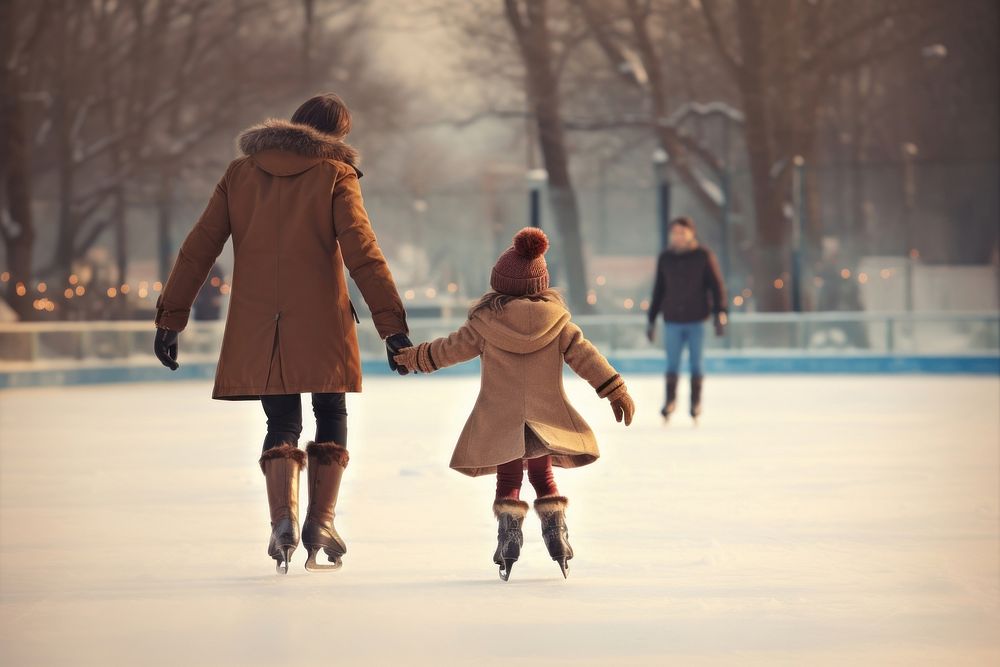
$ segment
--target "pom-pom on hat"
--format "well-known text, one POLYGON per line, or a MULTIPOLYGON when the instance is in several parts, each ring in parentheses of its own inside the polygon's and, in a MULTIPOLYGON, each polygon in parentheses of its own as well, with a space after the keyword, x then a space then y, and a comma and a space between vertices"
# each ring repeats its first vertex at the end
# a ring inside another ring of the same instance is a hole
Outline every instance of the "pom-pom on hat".
POLYGON ((490 283, 492 288, 498 292, 513 296, 523 296, 537 293, 549 288, 549 275, 544 255, 549 246, 548 238, 540 228, 525 227, 514 236, 513 245, 501 254, 492 270, 490 283))

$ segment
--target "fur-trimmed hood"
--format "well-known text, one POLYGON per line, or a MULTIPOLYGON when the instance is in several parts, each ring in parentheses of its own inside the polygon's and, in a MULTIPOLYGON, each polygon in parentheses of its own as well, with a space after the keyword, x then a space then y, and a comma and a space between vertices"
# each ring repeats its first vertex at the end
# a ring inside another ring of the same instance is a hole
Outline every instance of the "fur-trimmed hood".
POLYGON ((260 124, 249 127, 241 133, 238 139, 238 147, 243 154, 250 156, 269 150, 289 152, 309 159, 331 159, 350 164, 361 175, 358 165, 360 161, 360 154, 356 149, 335 136, 321 132, 310 126, 291 122, 286 120, 271 118, 260 124))

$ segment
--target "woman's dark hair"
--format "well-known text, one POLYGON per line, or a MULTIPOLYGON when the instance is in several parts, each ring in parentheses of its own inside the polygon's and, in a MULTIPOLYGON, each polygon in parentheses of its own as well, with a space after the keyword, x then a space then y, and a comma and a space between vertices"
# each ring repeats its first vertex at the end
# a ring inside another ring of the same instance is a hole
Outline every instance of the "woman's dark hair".
POLYGON ((347 106, 339 96, 333 93, 325 93, 311 98, 302 104, 294 113, 291 118, 291 122, 310 126, 322 132, 342 139, 350 132, 352 125, 351 114, 347 106))
POLYGON ((673 219, 670 223, 670 227, 677 226, 681 226, 686 228, 692 231, 692 232, 696 232, 695 223, 690 217, 683 216, 673 219))

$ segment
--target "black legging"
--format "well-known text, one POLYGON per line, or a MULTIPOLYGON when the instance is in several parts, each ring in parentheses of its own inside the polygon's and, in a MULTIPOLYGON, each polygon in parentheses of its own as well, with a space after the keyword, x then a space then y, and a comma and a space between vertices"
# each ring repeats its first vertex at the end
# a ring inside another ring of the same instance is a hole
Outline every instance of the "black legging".
MULTIPOLYGON (((287 443, 297 445, 303 428, 301 395, 297 393, 282 395, 264 395, 260 397, 263 409, 267 417, 267 432, 263 445, 263 451, 287 443)), ((312 393, 312 406, 316 421, 315 442, 333 442, 346 447, 347 431, 347 417, 345 393, 312 393)))

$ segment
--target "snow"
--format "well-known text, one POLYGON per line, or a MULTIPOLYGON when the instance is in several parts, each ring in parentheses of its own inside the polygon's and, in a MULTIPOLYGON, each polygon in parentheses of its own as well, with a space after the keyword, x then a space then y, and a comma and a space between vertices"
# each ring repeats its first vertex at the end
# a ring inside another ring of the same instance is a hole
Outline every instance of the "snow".
POLYGON ((569 395, 596 430, 604 456, 591 467, 557 472, 557 482, 571 501, 568 519, 576 555, 566 582, 544 552, 534 515, 526 523, 526 547, 509 583, 500 582, 490 558, 495 545, 491 478, 469 479, 447 469, 450 451, 477 391, 477 379, 420 377, 366 379, 366 394, 349 398, 351 458, 336 524, 350 545, 343 570, 330 574, 305 573, 301 547, 287 576, 278 576, 264 551, 268 532, 263 480, 256 462, 264 424, 258 403, 211 402, 208 381, 0 391, 0 663, 7 665, 320 664, 543 664, 547 665, 712 664, 995 664, 1000 656, 998 466, 1000 382, 999 378, 884 376, 708 377, 705 415, 698 428, 682 417, 664 428, 658 416, 661 382, 651 375, 628 378, 640 411, 630 429, 614 423, 610 409, 581 381, 569 381, 569 395))

